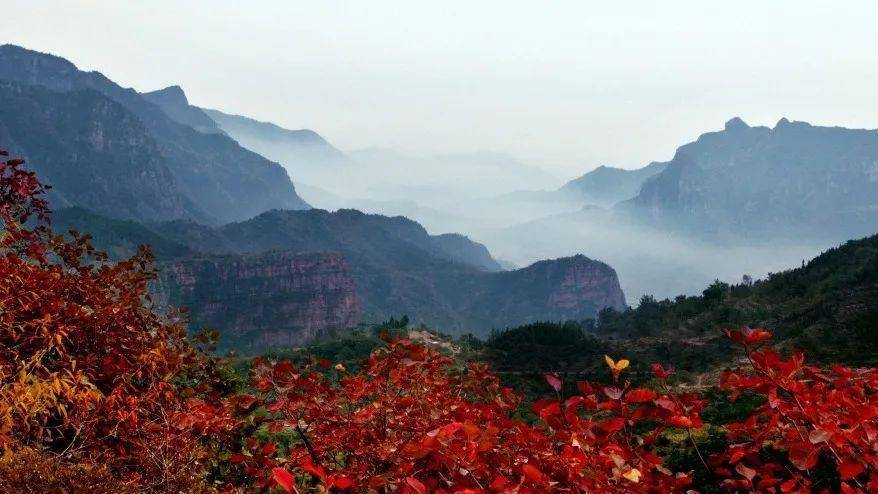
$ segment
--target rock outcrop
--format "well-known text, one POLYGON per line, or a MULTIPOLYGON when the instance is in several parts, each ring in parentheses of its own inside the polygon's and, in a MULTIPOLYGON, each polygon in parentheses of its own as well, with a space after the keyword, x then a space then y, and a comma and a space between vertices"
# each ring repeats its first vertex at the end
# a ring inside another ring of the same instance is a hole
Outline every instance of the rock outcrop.
POLYGON ((538 321, 582 320, 594 317, 601 309, 608 308, 623 310, 627 305, 615 271, 609 266, 581 255, 570 257, 541 261, 519 270, 487 274, 476 280, 474 289, 467 293, 468 301, 461 301, 463 312, 476 330, 512 326, 538 321))
POLYGON ((361 303, 346 261, 340 255, 332 253, 297 253, 282 251, 248 255, 206 256, 163 264, 161 277, 154 290, 159 300, 172 305, 189 307, 192 327, 208 326, 219 331, 221 335, 220 348, 254 352, 273 347, 297 345, 326 334, 331 331, 355 326, 361 319, 361 303))

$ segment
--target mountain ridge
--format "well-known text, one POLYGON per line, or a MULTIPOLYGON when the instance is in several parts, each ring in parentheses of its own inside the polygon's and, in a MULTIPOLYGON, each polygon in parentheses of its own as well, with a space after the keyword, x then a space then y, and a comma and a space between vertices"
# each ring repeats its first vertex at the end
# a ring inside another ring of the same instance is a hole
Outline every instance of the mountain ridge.
MULTIPOLYGON (((291 253, 333 252, 341 255, 348 264, 362 307, 362 321, 375 323, 407 313, 414 322, 443 328, 450 332, 484 332, 492 328, 515 325, 523 321, 593 317, 603 306, 610 305, 621 310, 626 304, 614 270, 606 264, 581 256, 544 262, 514 271, 500 271, 496 261, 487 266, 483 257, 472 255, 487 252, 482 245, 470 242, 468 250, 459 248, 465 237, 431 236, 417 223, 402 217, 391 218, 347 209, 332 213, 320 210, 288 211, 275 210, 264 213, 250 220, 213 227, 180 220, 139 226, 142 231, 125 231, 135 227, 129 222, 115 229, 103 223, 96 238, 98 247, 124 253, 117 245, 132 245, 135 239, 158 235, 172 257, 159 260, 160 268, 176 265, 202 255, 248 256, 283 251, 291 253), (453 238, 454 249, 447 246, 448 238, 453 238)), ((71 210, 58 211, 65 226, 87 231, 96 219, 80 213, 70 220, 71 210)), ((218 278, 206 285, 223 284, 218 278)), ((198 313, 204 307, 194 306, 191 311, 198 313)))
POLYGON ((728 121, 722 130, 703 134, 694 141, 680 146, 665 170, 647 180, 637 196, 621 204, 619 209, 653 224, 687 231, 718 239, 735 236, 754 238, 761 235, 825 238, 838 241, 873 233, 878 227, 878 131, 816 126, 783 118, 772 128, 762 126, 752 127, 737 117, 728 121))
POLYGON ((184 218, 208 222, 212 219, 183 193, 157 143, 139 119, 120 104, 91 89, 57 92, 42 86, 0 79, 0 98, 5 103, 0 110, 0 140, 10 152, 26 158, 26 165, 52 186, 47 197, 54 208, 78 205, 121 218, 166 220, 184 218))
POLYGON ((60 57, 7 44, 0 46, 0 78, 32 85, 39 85, 55 91, 67 93, 79 89, 91 89, 118 103, 138 117, 159 146, 159 150, 180 188, 203 212, 221 222, 247 218, 271 208, 300 209, 310 207, 297 196, 291 180, 282 167, 242 147, 224 134, 205 134, 172 119, 158 106, 133 89, 123 88, 99 72, 79 71, 73 63, 60 57))

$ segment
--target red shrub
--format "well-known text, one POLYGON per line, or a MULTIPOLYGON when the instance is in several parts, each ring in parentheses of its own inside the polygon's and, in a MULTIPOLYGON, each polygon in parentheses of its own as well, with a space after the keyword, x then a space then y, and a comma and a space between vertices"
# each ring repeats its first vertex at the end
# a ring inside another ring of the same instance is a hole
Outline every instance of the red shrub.
POLYGON ((712 459, 720 474, 727 476, 724 484, 732 488, 766 490, 778 488, 782 492, 808 492, 812 489, 824 489, 839 481, 841 492, 878 492, 878 369, 853 369, 839 365, 826 370, 804 365, 804 357, 800 352, 786 360, 767 347, 755 349, 754 345, 771 337, 767 331, 746 329, 727 331, 730 337, 743 346, 750 363, 750 369, 725 372, 720 385, 736 394, 746 390, 765 397, 765 402, 756 413, 742 423, 729 425, 730 438, 735 444, 724 454, 712 459), (816 478, 814 470, 826 465, 838 478, 816 478))
MULTIPOLYGON (((154 277, 149 253, 143 250, 122 263, 108 263, 105 256, 91 248, 86 237, 74 235, 72 241, 53 236, 45 224, 49 213, 41 195, 45 189, 32 173, 21 169, 21 160, 0 161, 0 214, 3 226, 0 250, 0 446, 6 456, 18 450, 41 454, 55 462, 87 462, 113 474, 120 486, 134 486, 141 490, 179 491, 201 481, 200 447, 192 434, 176 426, 172 420, 186 405, 173 380, 193 363, 194 354, 184 339, 184 328, 179 322, 167 321, 144 304, 148 281, 154 277)), ((33 479, 40 476, 34 464, 33 479)), ((43 465, 44 469, 64 470, 43 465)), ((29 472, 18 472, 25 479, 29 472)))

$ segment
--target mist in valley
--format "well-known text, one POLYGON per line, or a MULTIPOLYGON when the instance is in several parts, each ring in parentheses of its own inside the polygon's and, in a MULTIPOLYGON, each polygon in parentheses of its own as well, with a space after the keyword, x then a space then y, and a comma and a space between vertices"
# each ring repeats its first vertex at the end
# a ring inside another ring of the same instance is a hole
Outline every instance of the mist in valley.
POLYGON ((468 156, 416 158, 388 152, 350 152, 351 161, 343 171, 335 170, 314 182, 331 185, 334 190, 298 182, 297 191, 314 207, 330 210, 349 208, 391 216, 405 216, 419 222, 432 234, 461 233, 486 246, 494 257, 507 269, 524 267, 538 261, 581 254, 608 264, 615 269, 629 304, 634 305, 645 294, 659 299, 698 294, 715 280, 738 284, 746 274, 757 280, 770 273, 795 268, 835 243, 790 239, 756 242, 738 241, 728 244, 708 241, 669 230, 664 231, 631 221, 613 211, 612 207, 599 207, 558 191, 564 180, 499 154, 477 153, 468 156))

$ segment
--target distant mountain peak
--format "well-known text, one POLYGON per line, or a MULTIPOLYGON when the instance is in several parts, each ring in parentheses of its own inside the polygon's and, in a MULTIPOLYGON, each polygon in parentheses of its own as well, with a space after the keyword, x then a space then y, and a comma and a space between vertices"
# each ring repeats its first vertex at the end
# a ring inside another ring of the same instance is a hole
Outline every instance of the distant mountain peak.
POLYGON ((610 207, 619 202, 634 197, 638 192, 644 181, 661 172, 665 167, 667 163, 653 162, 643 168, 631 170, 605 165, 601 165, 582 176, 568 182, 557 191, 589 205, 603 207, 610 207))
POLYGON ((777 123, 774 130, 783 129, 800 128, 810 128, 814 127, 809 123, 804 121, 791 121, 785 117, 782 117, 777 123))
POLYGON ((737 116, 732 118, 725 123, 725 130, 728 131, 738 130, 745 129, 749 129, 750 127, 744 120, 737 116))
POLYGON ((874 186, 874 178, 878 173, 878 133, 869 130, 814 126, 807 122, 781 118, 773 129, 761 126, 738 132, 735 125, 726 124, 726 131, 704 133, 697 140, 679 147, 670 165, 653 179, 646 182, 633 202, 639 209, 637 214, 648 222, 681 229, 709 239, 804 238, 833 242, 874 232, 878 223, 875 206, 878 202, 878 191, 874 186))
POLYGON ((154 99, 161 99, 174 104, 185 105, 189 104, 188 100, 184 91, 179 85, 172 85, 165 88, 145 93, 144 96, 148 96, 154 99))
POLYGON ((178 85, 172 85, 162 89, 141 94, 143 98, 159 107, 168 117, 177 122, 191 127, 202 133, 209 134, 223 133, 217 125, 203 110, 190 104, 184 90, 178 85))

